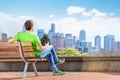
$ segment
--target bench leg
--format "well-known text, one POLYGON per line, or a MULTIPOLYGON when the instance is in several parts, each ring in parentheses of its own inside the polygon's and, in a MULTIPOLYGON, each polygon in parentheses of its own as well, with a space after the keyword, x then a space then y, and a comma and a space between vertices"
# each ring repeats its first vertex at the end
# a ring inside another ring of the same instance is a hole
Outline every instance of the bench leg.
POLYGON ((35 76, 39 76, 37 70, 35 63, 34 61, 33 63, 32 63, 35 74, 35 76))
POLYGON ((24 71, 23 74, 22 78, 25 78, 26 77, 26 73, 28 68, 28 64, 30 63, 25 63, 24 71))

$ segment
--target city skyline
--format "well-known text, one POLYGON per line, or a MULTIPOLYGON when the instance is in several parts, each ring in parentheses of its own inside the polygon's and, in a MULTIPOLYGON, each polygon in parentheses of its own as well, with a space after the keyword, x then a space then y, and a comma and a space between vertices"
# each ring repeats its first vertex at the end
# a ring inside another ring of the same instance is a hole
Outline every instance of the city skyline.
MULTIPOLYGON (((105 35, 104 38, 104 47, 101 47, 101 37, 98 35, 96 35, 94 39, 95 39, 95 42, 94 43, 88 42, 86 40, 86 31, 82 29, 81 31, 80 29, 79 39, 76 39, 76 36, 73 35, 69 33, 63 34, 65 33, 60 33, 56 32, 58 33, 54 32, 56 31, 56 27, 54 23, 51 23, 51 28, 47 34, 50 40, 51 40, 50 43, 54 46, 56 50, 59 50, 60 48, 71 47, 78 49, 80 51, 82 52, 80 53, 89 53, 94 52, 94 50, 98 52, 103 51, 107 53, 108 52, 119 52, 120 50, 120 41, 115 41, 115 39, 114 35, 105 35), (94 46, 91 45, 93 44, 94 46)), ((37 32, 37 36, 39 37, 40 41, 46 33, 44 33, 44 29, 38 29, 37 32)), ((6 42, 8 38, 7 35, 7 33, 2 33, 1 37, 0 42, 6 42)), ((21 32, 25 32, 26 31, 23 25, 23 31, 21 32)))
POLYGON ((78 37, 79 39, 79 31, 83 29, 86 31, 86 39, 89 43, 90 42, 94 43, 94 38, 96 35, 100 35, 101 37, 102 46, 103 48, 104 36, 108 34, 113 35, 115 35, 115 41, 120 41, 119 32, 120 23, 119 25, 120 19, 120 7, 119 3, 120 1, 116 0, 112 1, 113 0, 100 1, 102 0, 90 0, 92 1, 84 0, 73 0, 75 1, 62 0, 58 1, 54 0, 35 0, 37 1, 29 0, 11 0, 13 1, 7 0, 1 0, 0 7, 0 33, 7 33, 9 37, 10 36, 14 36, 18 32, 22 31, 22 27, 26 19, 31 19, 34 21, 35 27, 35 32, 33 33, 37 34, 37 29, 39 29, 40 28, 45 30, 45 33, 48 33, 50 26, 51 23, 55 23, 56 25, 56 32, 65 33, 70 33, 78 37))

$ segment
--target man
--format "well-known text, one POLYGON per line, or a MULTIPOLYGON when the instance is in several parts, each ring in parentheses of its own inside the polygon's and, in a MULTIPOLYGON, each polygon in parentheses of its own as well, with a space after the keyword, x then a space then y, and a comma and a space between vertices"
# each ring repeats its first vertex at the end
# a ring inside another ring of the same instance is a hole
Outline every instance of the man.
POLYGON ((46 58, 44 57, 48 58, 48 59, 50 66, 51 70, 52 68, 53 74, 54 75, 64 75, 65 73, 64 72, 59 70, 56 65, 57 64, 61 64, 65 62, 65 59, 58 59, 58 56, 56 54, 54 49, 52 45, 47 44, 44 46, 42 46, 41 42, 38 37, 34 34, 32 33, 34 29, 34 25, 32 20, 27 20, 24 25, 26 30, 26 32, 21 32, 19 33, 13 38, 8 41, 10 43, 12 43, 16 41, 27 42, 32 42, 35 55, 35 57, 40 58, 46 58))

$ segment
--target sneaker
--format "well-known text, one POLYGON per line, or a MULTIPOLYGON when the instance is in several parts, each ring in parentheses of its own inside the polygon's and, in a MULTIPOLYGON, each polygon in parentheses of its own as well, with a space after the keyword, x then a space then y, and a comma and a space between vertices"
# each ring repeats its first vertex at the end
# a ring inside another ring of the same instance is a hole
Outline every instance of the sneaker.
POLYGON ((64 72, 59 70, 60 71, 58 71, 54 73, 53 72, 53 76, 62 75, 66 74, 64 72))
POLYGON ((65 61, 64 57, 63 59, 59 59, 57 63, 56 64, 56 65, 63 64, 65 61))

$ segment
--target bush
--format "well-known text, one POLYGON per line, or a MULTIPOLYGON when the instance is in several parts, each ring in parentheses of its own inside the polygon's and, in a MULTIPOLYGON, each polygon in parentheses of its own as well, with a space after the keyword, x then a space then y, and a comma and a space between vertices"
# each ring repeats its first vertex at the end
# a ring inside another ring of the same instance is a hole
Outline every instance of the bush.
POLYGON ((79 51, 76 49, 71 47, 67 47, 65 48, 61 48, 58 52, 57 50, 57 55, 60 56, 87 56, 87 54, 86 53, 82 53, 81 55, 80 51, 79 51))

